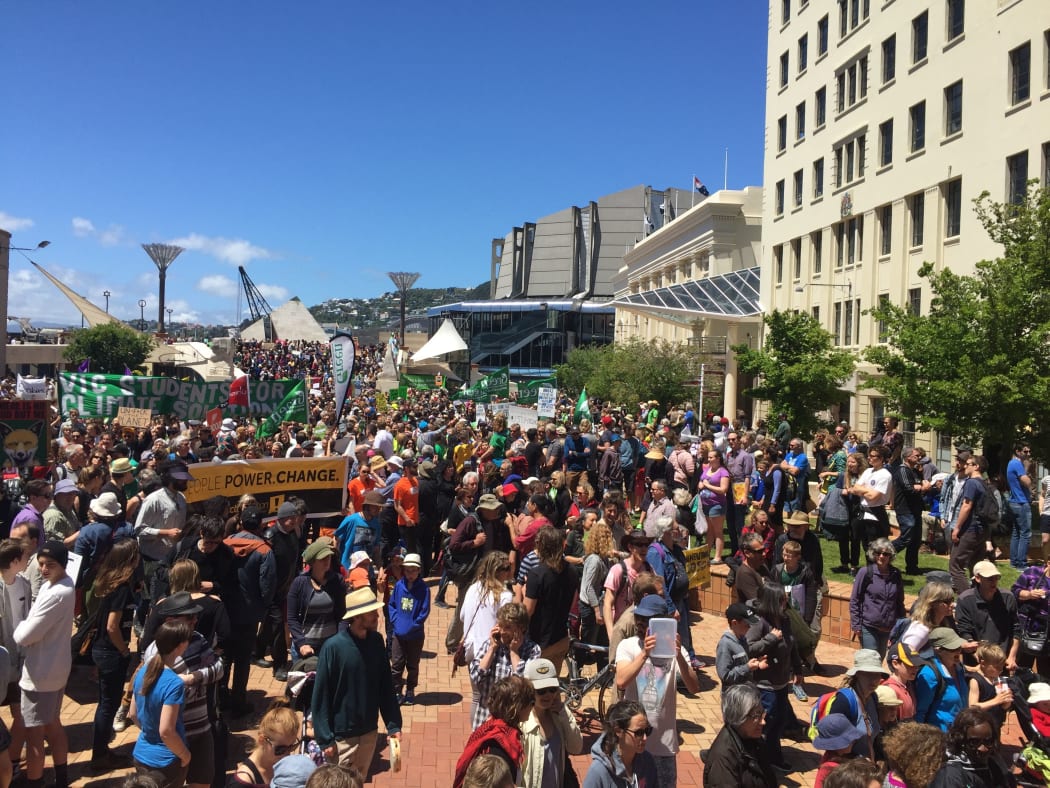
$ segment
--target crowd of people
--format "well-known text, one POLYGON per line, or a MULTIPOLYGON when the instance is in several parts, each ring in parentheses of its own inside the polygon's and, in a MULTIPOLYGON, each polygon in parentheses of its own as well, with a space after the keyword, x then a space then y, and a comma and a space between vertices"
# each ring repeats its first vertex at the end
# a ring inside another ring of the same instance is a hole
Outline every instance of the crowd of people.
POLYGON ((150 429, 131 430, 72 411, 55 416, 52 468, 24 485, 26 504, 0 508, 0 643, 6 650, 12 727, 0 737, 0 787, 11 781, 12 763, 31 788, 42 785, 47 742, 58 787, 68 785, 68 747, 59 714, 73 660, 93 663, 99 681, 90 768, 101 773, 133 765, 139 778, 164 787, 222 785, 229 721, 262 712, 256 746, 228 779, 235 786, 292 785, 366 780, 377 748, 399 749, 403 708, 416 702, 425 643, 443 640, 448 656, 470 677, 471 720, 454 778, 455 786, 677 785, 677 692, 697 693, 701 670, 718 674, 724 723, 704 759, 705 785, 774 786, 791 770, 782 740, 810 740, 823 754, 817 785, 1011 785, 1013 777, 996 755, 1006 711, 1023 692, 1050 735, 1050 685, 1006 683, 1006 674, 1045 669, 1050 565, 1026 565, 1035 491, 1026 447, 1019 443, 999 486, 984 479, 986 458, 960 449, 954 474, 939 474, 919 449, 905 446, 894 419, 863 442, 844 423, 805 442, 782 417, 768 426, 645 401, 629 408, 591 400, 592 417, 573 418, 574 400, 562 398, 556 419, 523 429, 498 410, 481 422, 474 404, 454 401, 444 389, 414 390, 390 403, 375 390, 385 348, 359 347, 354 386, 338 421, 325 346, 315 343, 241 344, 237 363, 253 376, 315 378, 308 421, 259 438, 252 420, 225 419, 219 432, 159 415, 150 429), (347 508, 338 518, 313 517, 294 489, 272 513, 247 493, 187 505, 185 493, 196 462, 344 456, 348 471, 347 508), (860 646, 840 690, 816 700, 813 720, 799 720, 788 698, 807 700, 806 678, 823 671, 818 658, 827 574, 817 527, 840 543, 840 573, 854 574, 849 617, 860 646), (569 756, 583 752, 582 734, 560 691, 559 675, 577 641, 594 646, 599 670, 611 663, 615 693, 585 775, 577 776, 569 756), (725 612, 728 628, 711 654, 692 638, 685 548, 709 544, 712 566, 725 565, 735 600, 725 612), (951 554, 949 572, 929 579, 914 605, 906 609, 903 576, 918 572, 918 553, 940 542, 951 554), (252 664, 288 683, 291 701, 257 709, 246 692, 252 664), (111 734, 135 723, 141 731, 130 757, 110 749, 111 734), (1024 572, 1009 590, 999 588, 998 550, 1024 572), (454 610, 446 632, 427 632, 432 605, 454 610), (996 535, 987 495, 1013 530, 1013 540, 996 535), (311 749, 302 742, 303 713, 310 713, 311 749), (313 770, 324 762, 342 765, 338 773, 313 770), (891 510, 900 534, 891 541, 891 510))

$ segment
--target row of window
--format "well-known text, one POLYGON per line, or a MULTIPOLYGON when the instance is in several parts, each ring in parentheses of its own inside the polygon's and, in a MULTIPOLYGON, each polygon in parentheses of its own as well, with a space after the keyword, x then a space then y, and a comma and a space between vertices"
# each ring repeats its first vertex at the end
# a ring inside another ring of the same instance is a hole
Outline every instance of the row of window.
MULTIPOLYGON (((831 332, 835 346, 850 345, 858 345, 860 341, 860 319, 863 312, 860 299, 850 299, 833 303, 831 332)), ((922 289, 917 287, 908 289, 906 307, 910 315, 917 316, 921 315, 922 299, 922 289)), ((888 339, 888 328, 884 320, 876 320, 876 334, 879 343, 884 344, 888 339)), ((884 293, 878 296, 878 305, 883 308, 891 303, 889 295, 884 293)), ((819 324, 821 317, 820 305, 811 307, 811 315, 819 324)))

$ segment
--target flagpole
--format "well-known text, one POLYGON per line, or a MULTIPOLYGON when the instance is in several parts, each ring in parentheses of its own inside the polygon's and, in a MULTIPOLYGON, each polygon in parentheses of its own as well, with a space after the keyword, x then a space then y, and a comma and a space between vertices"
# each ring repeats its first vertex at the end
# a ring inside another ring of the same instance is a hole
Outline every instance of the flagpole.
POLYGON ((725 149, 724 174, 724 190, 727 190, 728 174, 728 146, 725 149))
POLYGON ((695 204, 695 191, 696 193, 695 183, 696 177, 694 172, 691 182, 691 210, 695 204))

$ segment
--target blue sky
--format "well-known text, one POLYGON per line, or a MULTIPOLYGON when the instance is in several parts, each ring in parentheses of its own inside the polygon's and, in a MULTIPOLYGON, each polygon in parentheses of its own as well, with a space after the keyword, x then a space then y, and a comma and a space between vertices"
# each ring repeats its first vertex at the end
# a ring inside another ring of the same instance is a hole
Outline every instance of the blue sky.
MULTIPOLYGON (((233 322, 237 315, 237 264, 243 264, 274 306, 297 294, 308 306, 332 297, 371 297, 391 289, 386 270, 420 271, 419 287, 474 286, 488 277, 490 241, 513 226, 636 184, 688 188, 694 172, 713 190, 722 186, 724 150, 729 147, 729 188, 761 183, 767 11, 765 2, 576 3, 284 2, 83 3, 18 1, 4 4, 5 127, 0 146, 0 225, 13 232, 16 247, 53 242, 31 257, 101 306, 107 288, 113 315, 138 319, 140 297, 156 312, 157 272, 139 244, 174 241, 188 248, 168 271, 167 300, 176 321, 233 322)), ((78 313, 17 253, 12 251, 9 314, 79 323, 78 313)))

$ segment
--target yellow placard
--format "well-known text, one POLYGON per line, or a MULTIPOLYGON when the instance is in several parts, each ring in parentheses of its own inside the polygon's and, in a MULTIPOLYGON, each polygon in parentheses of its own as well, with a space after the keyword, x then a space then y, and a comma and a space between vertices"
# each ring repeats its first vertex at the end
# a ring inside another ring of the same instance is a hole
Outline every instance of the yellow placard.
POLYGON ((185 494, 189 503, 205 500, 214 496, 221 496, 234 501, 246 492, 256 497, 265 515, 273 515, 288 496, 294 495, 305 500, 311 516, 338 514, 343 508, 346 490, 347 460, 341 457, 268 459, 221 463, 199 463, 190 465, 189 470, 192 477, 185 494))
POLYGON ((689 579, 689 588, 708 588, 710 584, 710 546, 705 544, 698 547, 684 550, 686 562, 686 569, 689 579))

